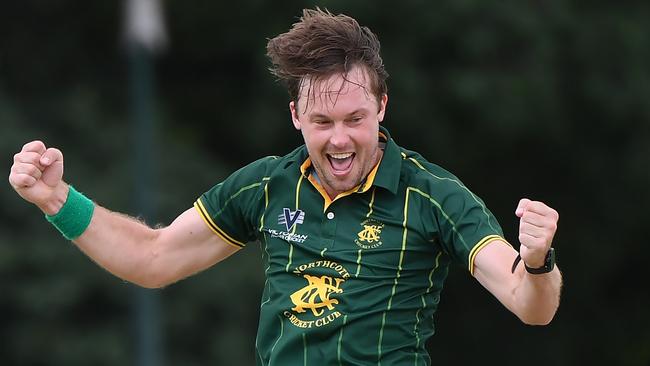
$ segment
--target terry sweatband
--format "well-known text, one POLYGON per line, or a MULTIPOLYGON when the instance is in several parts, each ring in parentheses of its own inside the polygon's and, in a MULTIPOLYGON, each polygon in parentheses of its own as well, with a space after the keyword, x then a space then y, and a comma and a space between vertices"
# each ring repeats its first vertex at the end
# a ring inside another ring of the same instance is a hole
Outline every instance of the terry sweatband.
POLYGON ((90 223, 94 210, 94 203, 71 186, 69 186, 69 192, 66 200, 59 212, 54 215, 45 215, 46 219, 57 228, 66 239, 73 240, 79 237, 86 229, 90 223))

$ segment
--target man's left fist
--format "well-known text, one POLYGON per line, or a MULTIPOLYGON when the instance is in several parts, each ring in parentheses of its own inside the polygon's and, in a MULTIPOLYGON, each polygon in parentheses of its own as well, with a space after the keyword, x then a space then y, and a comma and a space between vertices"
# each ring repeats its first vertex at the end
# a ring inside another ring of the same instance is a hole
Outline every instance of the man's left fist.
POLYGON ((518 238, 521 244, 520 249, 520 255, 525 264, 529 267, 534 268, 542 267, 544 264, 545 257, 552 244, 553 237, 557 229, 557 224, 559 217, 558 212, 543 203, 538 201, 532 201, 525 198, 520 200, 514 215, 520 218, 519 233, 518 238))

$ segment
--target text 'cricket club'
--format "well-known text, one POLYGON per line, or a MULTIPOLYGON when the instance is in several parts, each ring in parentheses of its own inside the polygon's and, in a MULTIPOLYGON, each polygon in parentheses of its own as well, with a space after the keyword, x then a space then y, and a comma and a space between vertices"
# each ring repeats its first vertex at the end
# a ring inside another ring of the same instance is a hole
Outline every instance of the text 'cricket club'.
POLYGON ((283 213, 279 215, 278 220, 278 224, 284 224, 287 231, 291 231, 294 225, 298 224, 302 224, 304 222, 305 212, 301 210, 292 211, 288 208, 283 208, 283 213))

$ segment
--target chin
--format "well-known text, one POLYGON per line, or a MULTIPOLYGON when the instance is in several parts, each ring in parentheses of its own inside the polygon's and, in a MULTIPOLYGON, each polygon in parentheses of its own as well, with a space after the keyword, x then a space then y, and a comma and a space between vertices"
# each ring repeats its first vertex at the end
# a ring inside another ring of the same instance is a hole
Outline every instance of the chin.
POLYGON ((337 192, 342 193, 350 190, 357 186, 360 182, 359 180, 354 180, 350 182, 345 181, 339 182, 336 183, 338 184, 331 185, 337 192))

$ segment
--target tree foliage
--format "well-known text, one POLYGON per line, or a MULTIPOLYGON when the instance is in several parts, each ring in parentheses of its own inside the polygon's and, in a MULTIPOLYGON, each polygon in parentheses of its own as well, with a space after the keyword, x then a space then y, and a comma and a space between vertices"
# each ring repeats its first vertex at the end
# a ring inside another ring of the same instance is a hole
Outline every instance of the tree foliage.
MULTIPOLYGON (((385 124, 398 143, 451 170, 484 199, 499 218, 509 239, 516 244, 517 221, 513 212, 521 196, 544 200, 560 212, 560 227, 555 244, 565 280, 561 309, 551 326, 540 328, 523 326, 459 267, 449 278, 436 319, 437 333, 427 346, 439 364, 471 364, 497 359, 500 365, 591 364, 646 365, 650 362, 650 302, 644 266, 648 253, 645 236, 650 180, 650 27, 648 2, 488 2, 475 0, 419 1, 290 1, 281 3, 246 0, 235 2, 165 2, 171 44, 166 53, 156 59, 156 108, 155 183, 151 188, 157 214, 150 223, 169 223, 200 194, 238 167, 263 155, 284 155, 302 141, 290 124, 287 94, 267 71, 265 40, 287 30, 305 7, 321 6, 353 16, 379 34, 389 77, 389 106, 385 124)), ((104 206, 136 216, 132 188, 140 170, 132 164, 135 141, 129 108, 127 60, 122 37, 121 2, 27 1, 5 3, 0 18, 0 141, 1 169, 8 173, 12 157, 26 141, 37 138, 65 151, 66 180, 104 206)), ((125 365, 134 363, 133 287, 100 269, 50 228, 36 209, 24 203, 8 186, 0 191, 0 309, 3 316, 0 326, 2 364, 16 365, 125 365)), ((253 364, 256 325, 263 282, 259 248, 253 243, 230 260, 161 291, 164 358, 169 365, 253 364)))

